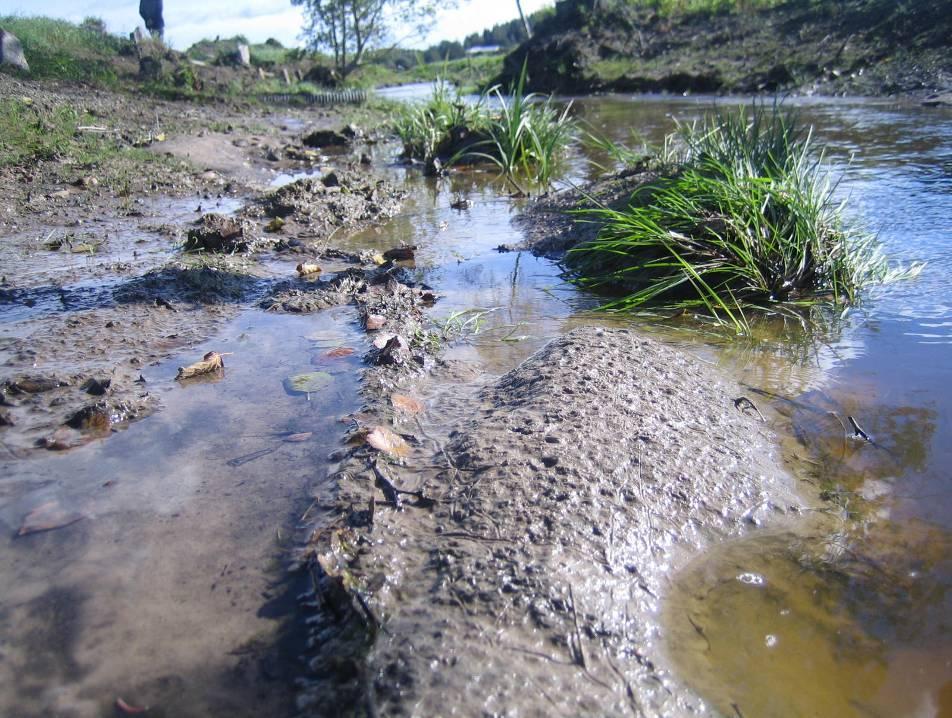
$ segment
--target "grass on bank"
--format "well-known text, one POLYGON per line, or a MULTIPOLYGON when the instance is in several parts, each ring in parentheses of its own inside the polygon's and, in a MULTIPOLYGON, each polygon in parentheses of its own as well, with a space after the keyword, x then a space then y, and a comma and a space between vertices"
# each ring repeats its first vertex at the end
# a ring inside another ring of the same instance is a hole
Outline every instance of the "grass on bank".
POLYGON ((429 166, 435 159, 451 164, 458 162, 488 161, 497 165, 504 175, 518 187, 518 179, 522 177, 545 186, 550 182, 561 158, 574 136, 575 124, 569 114, 570 106, 559 109, 553 103, 551 98, 525 92, 526 71, 524 67, 520 78, 507 95, 498 85, 481 94, 475 102, 467 102, 460 92, 441 81, 436 84, 431 98, 426 102, 408 106, 395 121, 394 127, 403 144, 405 158, 423 161, 429 166))
POLYGON ((154 168, 171 164, 173 160, 140 147, 132 146, 128 139, 117 135, 80 131, 80 127, 96 124, 96 118, 80 113, 70 105, 38 106, 24 99, 2 99, 0 103, 0 167, 15 166, 32 166, 41 161, 54 161, 67 178, 77 171, 92 173, 104 187, 110 188, 121 196, 127 196, 142 178, 151 176, 154 168))
POLYGON ((630 310, 660 305, 671 308, 701 310, 742 332, 748 328, 746 313, 752 308, 855 302, 862 287, 895 277, 873 236, 847 224, 820 156, 813 151, 810 135, 790 115, 775 107, 711 116, 698 124, 678 128, 678 142, 667 142, 667 153, 660 176, 636 191, 625 209, 599 208, 588 213, 590 219, 604 224, 596 239, 572 249, 567 258, 582 286, 624 294, 606 305, 607 309, 630 310))
POLYGON ((32 77, 43 79, 55 79, 91 82, 104 85, 113 85, 118 81, 113 61, 128 45, 129 41, 107 33, 101 21, 95 18, 88 18, 79 25, 62 20, 45 17, 8 15, 0 17, 0 25, 19 39, 29 63, 32 77))

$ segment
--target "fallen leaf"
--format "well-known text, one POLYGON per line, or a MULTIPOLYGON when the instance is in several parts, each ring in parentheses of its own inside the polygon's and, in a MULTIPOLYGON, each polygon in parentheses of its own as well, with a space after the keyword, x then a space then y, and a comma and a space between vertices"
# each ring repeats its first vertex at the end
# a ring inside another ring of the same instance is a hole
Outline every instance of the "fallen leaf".
POLYGON ((179 367, 176 379, 178 380, 185 379, 213 372, 224 368, 223 357, 225 355, 215 352, 209 352, 204 355, 203 360, 195 363, 186 367, 179 367))
POLYGON ((374 254, 372 258, 373 262, 379 266, 385 264, 387 261, 383 255, 378 253, 379 254, 374 254))
POLYGON ((330 345, 331 347, 336 346, 342 341, 342 335, 340 331, 334 330, 321 330, 305 335, 306 340, 320 344, 330 345))
POLYGON ((403 457, 407 455, 409 451, 409 447, 404 439, 387 427, 383 426, 376 426, 365 436, 365 442, 373 448, 397 457, 403 457))
POLYGON ((302 442, 309 440, 312 436, 314 432, 302 432, 288 435, 284 439, 285 442, 295 443, 302 442))
POLYGON ((355 353, 355 349, 348 347, 337 347, 326 352, 324 356, 330 358, 340 358, 349 356, 355 353))
POLYGON ((378 314, 370 314, 366 316, 365 325, 366 331, 376 331, 382 328, 386 325, 387 321, 386 317, 378 314))
POLYGON ((18 537, 34 533, 61 528, 75 523, 84 518, 83 514, 65 509, 57 501, 49 501, 37 507, 25 517, 17 533, 18 537))
POLYGON ((140 714, 145 712, 149 709, 146 707, 135 706, 128 703, 119 696, 116 700, 116 708, 122 712, 128 714, 140 714))
POLYGON ((71 245, 69 251, 74 254, 96 254, 99 245, 91 243, 81 243, 72 245, 71 245))
POLYGON ((291 394, 308 394, 317 392, 323 390, 333 382, 332 376, 326 372, 309 372, 287 377, 283 382, 286 391, 291 394))
POLYGON ((404 412, 409 415, 413 415, 421 413, 424 408, 423 403, 416 399, 405 395, 395 393, 391 397, 392 404, 395 408, 404 412))
POLYGON ((280 231, 284 226, 286 224, 285 220, 279 217, 275 217, 266 225, 265 230, 267 232, 272 233, 280 231))
POLYGON ((297 265, 296 270, 301 276, 318 273, 322 271, 320 266, 312 263, 302 262, 297 265))

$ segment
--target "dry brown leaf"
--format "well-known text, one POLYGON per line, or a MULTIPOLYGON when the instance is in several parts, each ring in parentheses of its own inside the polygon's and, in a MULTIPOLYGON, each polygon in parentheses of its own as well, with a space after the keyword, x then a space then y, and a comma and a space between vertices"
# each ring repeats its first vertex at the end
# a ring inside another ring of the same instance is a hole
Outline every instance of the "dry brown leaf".
POLYGON ((300 276, 317 273, 320 273, 322 270, 320 266, 316 264, 306 262, 302 262, 297 265, 296 270, 300 276))
POLYGON ((376 426, 365 436, 365 442, 373 448, 397 457, 405 457, 409 452, 409 447, 403 438, 387 427, 383 426, 376 426))
POLYGON ((126 714, 140 714, 145 712, 149 709, 146 707, 135 706, 128 703, 119 696, 116 700, 116 708, 126 714))
POLYGON ((49 501, 37 507, 24 518, 17 535, 22 536, 39 532, 61 528, 75 523, 85 517, 82 513, 65 509, 57 501, 49 501))
POLYGON ((224 368, 223 355, 213 351, 205 354, 202 360, 186 367, 179 367, 176 379, 180 380, 211 373, 224 368))
POLYGON ((382 328, 386 325, 387 321, 386 317, 378 314, 370 314, 366 317, 365 324, 366 331, 376 331, 382 328))
POLYGON ((284 438, 284 442, 290 442, 294 443, 308 441, 312 436, 314 432, 302 432, 300 433, 290 434, 284 438))
POLYGON ((420 414, 424 408, 423 402, 409 396, 395 393, 391 396, 391 400, 393 407, 410 415, 420 414))

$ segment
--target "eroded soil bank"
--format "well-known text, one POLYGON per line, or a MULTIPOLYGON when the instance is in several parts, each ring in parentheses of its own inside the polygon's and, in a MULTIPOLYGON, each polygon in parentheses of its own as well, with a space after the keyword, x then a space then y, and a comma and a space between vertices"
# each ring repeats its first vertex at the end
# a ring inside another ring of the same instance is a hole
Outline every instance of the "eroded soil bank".
POLYGON ((723 11, 655 10, 642 3, 560 3, 555 13, 537 26, 532 38, 507 57, 503 81, 515 78, 527 57, 532 90, 580 95, 595 92, 667 92, 679 94, 784 93, 863 96, 908 95, 932 104, 949 104, 952 78, 949 56, 950 15, 942 0, 916 0, 902 4, 886 0, 841 0, 837 2, 779 2, 770 7, 744 6, 723 11))
POLYGON ((664 715, 705 711, 703 704, 668 673, 658 610, 670 573, 710 541, 740 534, 753 525, 777 525, 799 514, 800 501, 776 457, 772 433, 757 416, 743 413, 742 388, 688 355, 630 331, 585 328, 558 339, 480 393, 470 419, 451 432, 449 442, 434 453, 428 441, 398 461, 386 462, 364 446, 353 449, 338 470, 339 493, 311 541, 317 591, 313 605, 311 679, 300 700, 307 715, 514 714, 664 715))

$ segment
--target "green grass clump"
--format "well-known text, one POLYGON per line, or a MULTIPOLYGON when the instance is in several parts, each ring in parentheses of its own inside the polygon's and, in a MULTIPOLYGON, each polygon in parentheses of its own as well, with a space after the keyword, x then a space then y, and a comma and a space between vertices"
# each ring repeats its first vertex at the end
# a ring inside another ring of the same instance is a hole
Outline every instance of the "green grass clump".
POLYGON ((517 83, 506 95, 497 85, 483 93, 475 103, 466 102, 458 90, 454 92, 447 83, 441 81, 436 84, 432 96, 426 103, 411 105, 396 120, 394 127, 404 146, 404 157, 430 163, 436 158, 448 163, 485 160, 496 164, 509 180, 518 187, 517 179, 523 177, 543 185, 549 183, 563 153, 574 136, 575 125, 569 114, 570 106, 559 111, 549 98, 525 93, 525 67, 517 83))
POLYGON ((116 84, 117 76, 113 61, 128 41, 104 32, 102 22, 90 17, 80 25, 61 20, 44 17, 4 16, 0 18, 0 26, 12 33, 20 40, 33 77, 44 79, 56 79, 72 81, 84 81, 107 85, 116 84))
POLYGON ((550 181, 562 154, 574 136, 575 126, 569 115, 571 103, 560 111, 553 105, 551 96, 543 98, 535 93, 525 94, 526 65, 508 96, 504 95, 498 86, 491 89, 489 95, 494 96, 501 108, 489 125, 490 140, 487 152, 480 155, 497 164, 506 176, 515 182, 515 176, 524 176, 546 186, 550 181))
POLYGON ((442 80, 437 80, 431 96, 426 102, 412 104, 406 107, 394 121, 394 129, 403 144, 403 156, 408 159, 420 160, 428 164, 438 158, 448 161, 459 158, 474 146, 485 141, 490 118, 481 101, 474 104, 467 102, 459 90, 442 80))
POLYGON ((753 307, 854 302, 863 286, 890 278, 890 269, 874 237, 846 224, 820 157, 812 151, 810 135, 777 108, 761 108, 708 118, 704 123, 678 129, 681 150, 668 156, 668 169, 655 180, 637 190, 626 209, 601 208, 591 211, 592 219, 605 223, 596 239, 570 250, 568 261, 579 274, 579 283, 587 287, 624 292, 624 296, 605 305, 610 309, 631 310, 659 304, 670 307, 701 309, 742 332, 748 325, 744 312, 753 307))
POLYGON ((143 174, 143 166, 158 163, 172 163, 171 159, 161 157, 144 149, 129 146, 128 142, 113 134, 79 131, 80 126, 96 124, 96 118, 80 112, 69 104, 41 106, 25 99, 2 99, 0 103, 0 167, 32 164, 39 161, 56 161, 62 165, 96 170, 97 178, 105 184, 119 186, 130 183, 127 175, 134 173, 143 174))
POLYGON ((50 160, 63 157, 72 150, 79 119, 78 113, 71 106, 60 106, 48 111, 41 111, 20 99, 0 100, 0 166, 14 165, 37 160, 50 160))

